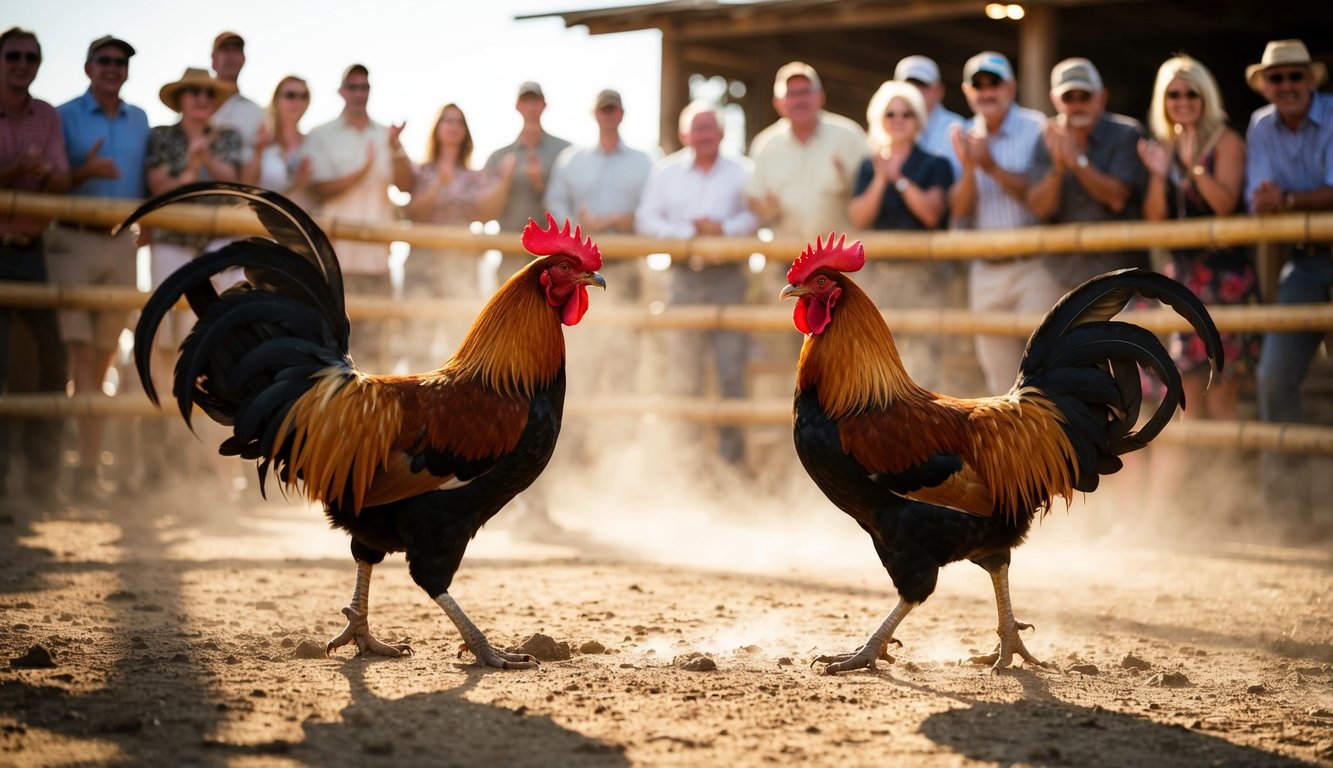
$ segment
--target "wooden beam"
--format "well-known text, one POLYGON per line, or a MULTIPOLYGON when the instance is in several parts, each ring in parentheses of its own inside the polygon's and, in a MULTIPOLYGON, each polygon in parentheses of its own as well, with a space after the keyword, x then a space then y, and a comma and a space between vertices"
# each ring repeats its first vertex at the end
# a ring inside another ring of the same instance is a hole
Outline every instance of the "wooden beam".
POLYGON ((1049 94, 1050 73, 1055 63, 1056 35, 1056 18, 1057 10, 1048 6, 1035 6, 1029 8, 1019 25, 1020 43, 1018 83, 1018 100, 1021 105, 1049 114, 1052 110, 1049 94))

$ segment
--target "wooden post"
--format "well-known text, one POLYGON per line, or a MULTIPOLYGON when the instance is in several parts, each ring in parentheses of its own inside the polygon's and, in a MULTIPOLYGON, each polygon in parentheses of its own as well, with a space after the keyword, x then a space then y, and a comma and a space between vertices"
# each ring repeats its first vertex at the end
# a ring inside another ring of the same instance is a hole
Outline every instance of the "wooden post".
POLYGON ((659 146, 664 154, 669 154, 681 148, 679 137, 678 122, 679 115, 688 102, 688 73, 684 71, 684 64, 682 60, 682 47, 676 34, 670 28, 663 28, 661 46, 660 101, 659 130, 659 146))
POLYGON ((1055 15, 1057 9, 1044 5, 1029 4, 1025 6, 1026 14, 1019 25, 1020 33, 1018 65, 1018 102, 1024 106, 1050 114, 1053 109, 1048 95, 1050 74, 1055 62, 1056 32, 1055 15))

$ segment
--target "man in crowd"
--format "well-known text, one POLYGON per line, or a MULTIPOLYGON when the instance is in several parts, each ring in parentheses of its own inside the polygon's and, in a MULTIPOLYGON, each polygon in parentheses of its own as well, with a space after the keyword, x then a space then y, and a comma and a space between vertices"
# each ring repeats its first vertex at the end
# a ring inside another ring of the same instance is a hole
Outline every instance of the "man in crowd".
MULTIPOLYGON (((1247 83, 1270 103, 1254 112, 1247 131, 1246 203, 1253 214, 1333 210, 1333 96, 1317 91, 1328 76, 1323 62, 1314 62, 1303 41, 1291 39, 1268 42, 1260 62, 1246 68, 1247 83)), ((1315 332, 1266 332, 1257 368, 1257 398, 1261 420, 1269 422, 1300 422, 1303 418, 1300 389, 1313 357, 1326 334, 1315 332)), ((1329 242, 1306 241, 1288 245, 1277 296, 1278 304, 1327 304, 1333 282, 1333 253, 1329 242)), ((1304 456, 1266 455, 1263 460, 1264 498, 1295 519, 1309 521, 1314 505, 1293 481, 1304 476, 1304 456)))
MULTIPOLYGON (((130 59, 136 51, 129 43, 108 35, 91 42, 83 68, 90 81, 86 93, 58 107, 72 180, 71 196, 138 200, 145 197, 145 155, 150 130, 145 110, 121 100, 121 90, 128 78, 130 59)), ((50 281, 62 285, 135 286, 137 246, 134 233, 128 229, 112 237, 104 227, 59 221, 48 244, 50 281)), ((123 309, 60 309, 59 327, 67 352, 69 372, 76 394, 99 394, 130 312, 123 309)), ((75 502, 102 502, 109 494, 98 476, 105 418, 98 415, 76 416, 79 462, 70 488, 75 502)))
MULTIPOLYGON (((367 110, 370 85, 367 67, 354 63, 343 73, 339 93, 345 105, 339 117, 310 131, 302 151, 310 159, 313 179, 311 190, 321 215, 371 223, 387 223, 396 220, 396 211, 387 194, 390 183, 401 190, 412 190, 413 169, 399 138, 404 124, 386 126, 371 119, 367 110)), ((333 243, 341 263, 347 295, 386 298, 392 297, 388 247, 381 243, 338 240, 333 243)), ((383 322, 360 323, 352 337, 352 357, 369 372, 388 373, 387 353, 389 346, 383 322)))
POLYGON ((246 61, 244 49, 245 40, 235 32, 226 31, 219 34, 214 41, 211 61, 213 70, 217 79, 238 89, 226 101, 219 105, 212 119, 213 126, 230 127, 237 131, 243 142, 241 156, 242 167, 251 161, 265 118, 263 107, 241 94, 237 81, 246 61))
MULTIPOLYGON (((743 194, 750 171, 750 161, 720 153, 724 122, 719 111, 710 103, 694 101, 681 112, 678 133, 684 148, 657 163, 645 189, 636 214, 636 230, 650 237, 687 239, 699 236, 751 236, 758 226, 743 194)), ((661 378, 669 394, 702 396, 707 385, 703 376, 705 355, 711 351, 718 392, 723 398, 745 398, 748 337, 743 331, 723 330, 699 331, 684 330, 664 333, 661 378)), ((698 254, 671 266, 668 302, 673 305, 699 304, 721 306, 744 304, 749 280, 744 265, 698 254)), ((740 467, 745 459, 742 429, 729 426, 717 430, 718 453, 726 463, 740 467)))
MULTIPOLYGON (((571 145, 569 141, 546 133, 540 121, 547 104, 541 86, 534 81, 525 81, 519 85, 515 108, 522 118, 522 127, 514 142, 493 152, 484 166, 485 171, 497 175, 508 189, 499 219, 501 230, 520 233, 530 218, 545 222, 543 202, 551 172, 560 153, 571 145)), ((525 254, 505 254, 499 269, 499 281, 504 282, 531 258, 525 254)))
MULTIPOLYGON (((14 26, 0 34, 0 189, 63 194, 70 186, 69 168, 59 116, 50 103, 33 98, 29 91, 42 62, 42 50, 35 33, 14 26)), ((0 307, 0 395, 7 390, 10 373, 36 369, 36 388, 42 392, 65 392, 66 364, 54 309, 0 307), (11 359, 11 326, 18 320, 31 335, 32 357, 11 359)), ((46 218, 0 214, 0 280, 40 284, 47 282, 43 243, 46 218)), ((59 421, 25 421, 26 494, 41 506, 56 504, 62 430, 59 421)), ((0 498, 13 499, 9 484, 11 449, 10 420, 0 418, 0 498)))
MULTIPOLYGON (((963 171, 950 191, 950 210, 956 224, 980 230, 1002 229, 1037 224, 1037 220, 1026 204, 1027 174, 1036 146, 1040 143, 1044 114, 1015 104, 1016 82, 1008 59, 996 51, 982 51, 969 59, 963 69, 963 92, 974 114, 964 128, 954 127, 950 134, 963 171)), ((976 259, 969 265, 969 307, 975 311, 1045 311, 1064 293, 1038 257, 994 260, 976 259)), ((1026 342, 1018 337, 979 335, 975 339, 976 352, 989 393, 1006 392, 1012 384, 1026 342)))

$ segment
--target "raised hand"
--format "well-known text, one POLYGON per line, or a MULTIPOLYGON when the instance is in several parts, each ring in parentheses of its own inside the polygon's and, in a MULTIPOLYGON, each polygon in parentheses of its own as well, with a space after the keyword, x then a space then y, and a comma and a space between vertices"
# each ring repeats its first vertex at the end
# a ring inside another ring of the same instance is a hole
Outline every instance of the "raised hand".
POLYGON ((99 155, 104 143, 105 139, 98 139, 85 156, 81 168, 80 175, 86 178, 96 178, 119 179, 121 174, 117 165, 112 158, 99 155))
POLYGON ((1145 166, 1152 175, 1164 177, 1168 174, 1171 159, 1168 150, 1155 140, 1149 139, 1139 139, 1137 146, 1138 155, 1145 166))

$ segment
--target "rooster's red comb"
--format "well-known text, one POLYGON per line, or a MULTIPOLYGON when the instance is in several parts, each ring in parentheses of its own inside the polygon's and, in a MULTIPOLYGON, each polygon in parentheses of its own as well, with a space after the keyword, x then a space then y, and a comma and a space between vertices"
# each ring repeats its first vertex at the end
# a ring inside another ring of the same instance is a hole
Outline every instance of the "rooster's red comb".
POLYGON ((583 269, 590 271, 596 271, 601 268, 602 262, 598 247, 590 237, 581 241, 581 229, 575 226, 573 233, 570 232, 570 221, 566 219, 563 229, 558 228, 553 215, 548 211, 546 215, 548 222, 548 228, 544 229, 534 220, 530 218, 522 234, 522 245, 532 254, 542 256, 557 254, 565 254, 577 260, 583 269))
POLYGON ((787 273, 788 284, 797 285, 821 267, 827 267, 843 272, 856 272, 864 266, 865 260, 864 248, 859 240, 845 247, 845 234, 834 244, 835 233, 831 233, 826 245, 819 236, 814 245, 808 244, 806 250, 799 255, 787 273))

